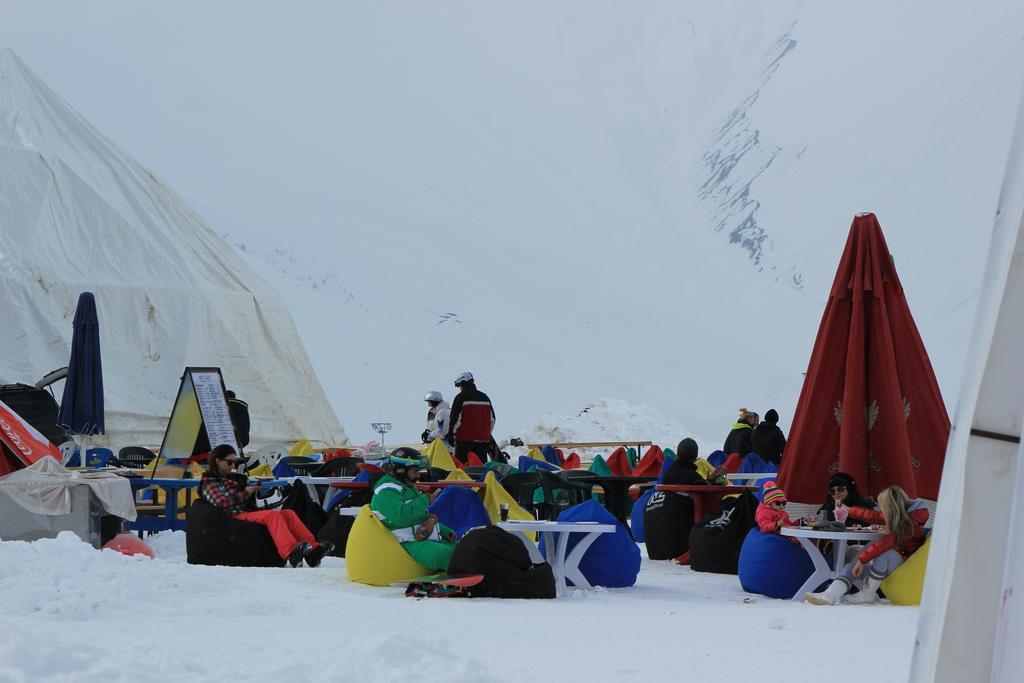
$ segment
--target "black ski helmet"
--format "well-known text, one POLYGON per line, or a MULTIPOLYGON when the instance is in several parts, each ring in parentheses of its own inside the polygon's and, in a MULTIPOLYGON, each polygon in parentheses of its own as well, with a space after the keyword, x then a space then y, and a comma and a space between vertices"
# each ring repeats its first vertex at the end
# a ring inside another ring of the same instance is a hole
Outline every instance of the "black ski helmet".
POLYGON ((410 467, 422 468, 426 467, 425 459, 417 449, 410 447, 399 447, 391 452, 388 462, 388 470, 400 478, 404 478, 407 472, 410 467))

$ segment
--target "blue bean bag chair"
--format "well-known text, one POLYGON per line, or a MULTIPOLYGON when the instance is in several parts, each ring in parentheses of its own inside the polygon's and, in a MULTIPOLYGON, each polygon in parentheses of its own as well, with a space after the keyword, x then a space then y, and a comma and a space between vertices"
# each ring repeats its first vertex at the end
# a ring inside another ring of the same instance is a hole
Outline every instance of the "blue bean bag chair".
MULTIPOLYGON (((330 511, 342 504, 348 497, 354 493, 354 490, 346 489, 339 490, 331 499, 325 510, 330 511)), ((370 479, 370 472, 365 470, 357 475, 353 480, 355 482, 368 482, 370 479)))
POLYGON ((519 456, 519 470, 522 472, 528 472, 534 469, 541 469, 549 471, 558 471, 560 468, 545 461, 537 460, 528 456, 519 456))
MULTIPOLYGON (((641 559, 639 549, 626 528, 596 500, 590 500, 564 510, 558 515, 558 522, 596 522, 604 524, 614 524, 617 528, 614 533, 601 534, 587 550, 580 563, 580 571, 593 586, 618 587, 626 587, 634 585, 640 569, 641 559)), ((581 536, 574 534, 569 539, 567 555, 575 545, 581 536)), ((545 551, 543 538, 539 547, 542 553, 545 551)))
POLYGON ((461 538, 466 532, 475 527, 487 526, 491 523, 487 512, 476 491, 471 489, 455 487, 449 487, 444 489, 434 502, 428 508, 431 512, 437 515, 440 522, 454 531, 461 538))
POLYGON ((545 445, 541 450, 541 452, 547 462, 556 467, 560 468, 562 464, 555 449, 549 445, 545 445))
POLYGON ((741 585, 744 591, 781 599, 791 599, 813 572, 813 565, 809 556, 802 547, 789 541, 787 537, 773 534, 765 534, 755 527, 749 531, 742 545, 738 565, 738 574, 741 585))
POLYGON ((724 464, 728 456, 724 451, 717 450, 709 454, 706 459, 712 466, 716 468, 724 464))
POLYGON ((637 543, 643 543, 645 538, 644 527, 643 523, 645 507, 651 496, 655 493, 655 489, 652 487, 638 497, 632 508, 630 520, 630 527, 634 538, 637 543))
MULTIPOLYGON (((763 473, 767 472, 778 473, 778 466, 762 459, 757 453, 751 452, 746 456, 737 472, 739 474, 750 472, 763 473)), ((761 488, 765 482, 774 480, 774 477, 763 477, 763 478, 747 480, 734 480, 735 484, 757 486, 758 490, 754 492, 755 497, 762 503, 763 491, 761 488)))

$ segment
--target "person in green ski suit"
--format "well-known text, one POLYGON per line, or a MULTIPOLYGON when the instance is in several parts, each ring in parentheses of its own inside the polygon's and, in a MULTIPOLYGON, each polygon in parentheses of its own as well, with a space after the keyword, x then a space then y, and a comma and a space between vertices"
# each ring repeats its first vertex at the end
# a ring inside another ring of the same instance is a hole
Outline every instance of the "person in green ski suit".
POLYGON ((386 474, 376 482, 371 503, 371 508, 396 537, 409 555, 418 563, 433 570, 446 571, 457 540, 456 534, 450 529, 439 523, 437 517, 428 510, 432 498, 417 489, 416 485, 423 462, 423 456, 415 448, 401 447, 392 452, 385 467, 386 474))

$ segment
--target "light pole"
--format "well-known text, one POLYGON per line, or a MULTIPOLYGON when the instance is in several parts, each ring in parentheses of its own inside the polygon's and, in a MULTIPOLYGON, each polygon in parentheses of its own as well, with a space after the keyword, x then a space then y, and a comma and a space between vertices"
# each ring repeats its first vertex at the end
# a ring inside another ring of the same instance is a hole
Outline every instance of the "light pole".
POLYGON ((391 430, 391 423, 383 422, 370 423, 373 430, 380 434, 380 443, 382 451, 384 446, 384 435, 391 430))

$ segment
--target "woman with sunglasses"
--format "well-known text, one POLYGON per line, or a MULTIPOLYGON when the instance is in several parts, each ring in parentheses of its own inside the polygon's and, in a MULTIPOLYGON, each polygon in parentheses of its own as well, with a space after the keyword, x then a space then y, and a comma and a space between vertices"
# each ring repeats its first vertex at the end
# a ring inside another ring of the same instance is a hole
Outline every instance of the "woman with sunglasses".
POLYGON ((247 486, 247 477, 234 471, 238 454, 231 446, 222 444, 213 449, 200 482, 199 492, 201 497, 222 512, 243 520, 265 526, 270 534, 280 557, 294 567, 298 566, 304 559, 309 566, 317 567, 325 555, 333 548, 333 544, 325 542, 319 544, 294 511, 285 509, 254 510, 253 498, 260 486, 247 486))
MULTIPOLYGON (((828 490, 824 504, 819 509, 819 513, 825 512, 829 521, 835 521, 834 510, 838 505, 871 509, 875 509, 876 505, 874 501, 861 495, 858 490, 856 482, 852 476, 844 472, 838 472, 829 479, 828 490)), ((846 520, 846 525, 858 523, 849 516, 846 520)))

